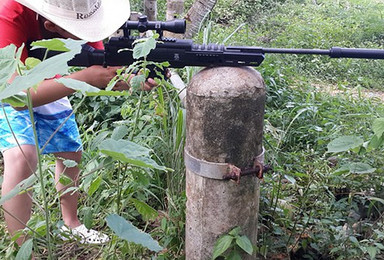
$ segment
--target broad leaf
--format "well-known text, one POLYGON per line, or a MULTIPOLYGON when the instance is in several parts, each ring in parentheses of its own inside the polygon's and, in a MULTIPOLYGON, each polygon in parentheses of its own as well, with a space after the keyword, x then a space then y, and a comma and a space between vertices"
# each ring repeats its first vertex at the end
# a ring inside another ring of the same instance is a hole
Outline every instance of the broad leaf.
POLYGON ((144 232, 140 230, 134 226, 130 222, 119 216, 115 214, 112 214, 106 217, 107 224, 115 233, 119 237, 129 242, 132 242, 136 244, 139 244, 155 252, 158 252, 163 249, 158 243, 157 241, 152 238, 149 234, 144 232))
POLYGON ((239 227, 236 227, 229 232, 228 234, 232 236, 234 236, 234 237, 239 235, 241 231, 241 227, 237 226, 239 227))
POLYGON ((372 125, 372 129, 376 136, 379 138, 383 135, 384 131, 384 118, 378 118, 376 119, 375 119, 372 125))
POLYGON ((236 244, 243 250, 250 255, 254 254, 253 253, 253 247, 251 242, 248 238, 247 236, 238 236, 236 239, 236 244))
POLYGON ((356 237, 352 236, 349 236, 349 240, 353 243, 357 245, 359 244, 359 242, 356 237))
POLYGON ((376 168, 374 168, 368 164, 359 162, 357 163, 353 163, 345 164, 343 165, 334 172, 333 171, 333 175, 338 175, 338 176, 342 175, 346 173, 363 174, 367 174, 372 173, 376 171, 376 168))
POLYGON ((135 89, 140 89, 143 84, 145 83, 146 79, 145 75, 141 74, 139 75, 137 75, 133 77, 130 81, 130 85, 135 89))
POLYGON ((33 57, 28 57, 25 61, 25 65, 28 70, 29 70, 35 67, 42 62, 41 61, 41 60, 38 59, 33 57))
POLYGON ((23 92, 21 92, 17 94, 8 98, 3 99, 2 102, 9 104, 14 107, 23 107, 27 105, 27 94, 23 92))
MULTIPOLYGON (((16 72, 19 61, 23 47, 19 48, 19 52, 16 52, 17 49, 15 45, 12 44, 0 49, 0 86, 5 86, 5 85, 14 73, 16 72)), ((0 88, 1 91, 3 89, 1 88, 0 88)))
POLYGON ((135 43, 133 50, 133 58, 135 59, 139 59, 143 57, 145 57, 149 54, 151 50, 155 49, 156 45, 156 41, 154 38, 150 37, 151 38, 146 38, 140 39, 137 41, 135 43))
POLYGON ((115 159, 135 166, 163 170, 167 170, 167 168, 163 166, 159 166, 155 161, 151 159, 149 154, 151 150, 132 142, 125 140, 114 140, 110 138, 101 142, 99 146, 100 151, 104 154, 109 156, 115 159))
POLYGON ((68 73, 68 68, 67 61, 73 58, 74 55, 80 52, 81 46, 85 41, 63 40, 66 44, 66 46, 70 51, 59 54, 52 57, 40 63, 32 69, 28 71, 27 70, 23 76, 18 76, 14 79, 12 83, 7 86, 0 94, 0 100, 10 97, 18 93, 27 89, 35 86, 44 80, 52 78, 58 74, 63 75, 68 73))
POLYGON ((36 177, 33 173, 31 176, 17 184, 12 190, 5 195, 1 197, 0 202, 0 206, 3 205, 4 202, 12 198, 22 192, 23 192, 34 184, 37 178, 36 177))
POLYGON ((119 140, 121 139, 128 134, 128 127, 124 125, 123 125, 116 127, 113 131, 111 137, 111 138, 115 140, 119 140))
POLYGON ((71 89, 79 91, 84 94, 88 92, 91 93, 96 92, 96 93, 100 91, 100 89, 89 84, 85 82, 69 78, 60 78, 55 80, 56 81, 62 84, 71 89))
POLYGON ((213 252, 212 259, 215 259, 224 253, 231 245, 234 238, 233 236, 229 235, 225 235, 221 237, 216 241, 213 252))
POLYGON ((142 216, 145 221, 154 220, 158 216, 158 212, 154 209, 144 202, 133 198, 129 199, 134 203, 135 207, 137 210, 142 216))
POLYGON ((63 161, 64 166, 68 168, 72 168, 78 166, 78 163, 77 162, 73 160, 68 159, 63 161))
POLYGON ((93 180, 88 190, 88 195, 91 196, 97 191, 100 186, 100 185, 102 181, 102 180, 101 176, 99 176, 94 180, 93 180))
POLYGON ((376 170, 376 168, 374 168, 368 164, 358 162, 360 163, 351 163, 349 166, 350 173, 362 174, 366 174, 375 172, 376 170))
POLYGON ((93 228, 92 227, 93 219, 93 209, 91 207, 87 207, 85 210, 84 216, 83 219, 84 225, 89 229, 93 228))
POLYGON ((48 49, 46 50, 57 51, 66 52, 70 50, 66 47, 65 41, 60 39, 55 38, 55 39, 42 40, 33 42, 31 43, 32 49, 43 48, 48 49))
POLYGON ((33 246, 33 239, 28 239, 28 240, 24 242, 22 246, 20 248, 16 256, 16 260, 29 260, 31 258, 33 246))
POLYGON ((381 251, 377 248, 372 246, 368 246, 366 249, 369 255, 371 260, 377 259, 376 258, 376 256, 378 252, 379 252, 381 251))
POLYGON ((362 138, 355 136, 342 136, 335 139, 329 143, 327 147, 329 153, 336 153, 348 151, 352 149, 356 148, 362 145, 364 142, 362 138))
POLYGON ((342 165, 341 167, 335 170, 332 174, 333 175, 339 176, 350 172, 349 165, 342 165))
POLYGON ((373 135, 371 139, 372 140, 369 140, 367 148, 370 149, 375 149, 379 148, 382 144, 384 140, 383 136, 378 137, 377 135, 373 135))
POLYGON ((238 250, 232 250, 225 259, 228 260, 242 260, 242 258, 238 250))
POLYGON ((65 186, 67 186, 73 183, 73 180, 69 177, 64 174, 61 174, 59 179, 59 183, 60 183, 65 186))

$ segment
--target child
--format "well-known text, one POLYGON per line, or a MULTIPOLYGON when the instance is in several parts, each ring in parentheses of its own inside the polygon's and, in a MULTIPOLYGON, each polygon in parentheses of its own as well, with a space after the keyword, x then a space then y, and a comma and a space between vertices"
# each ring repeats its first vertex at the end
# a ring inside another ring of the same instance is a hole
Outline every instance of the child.
MULTIPOLYGON (((130 11, 129 0, 3 0, 0 4, 0 48, 12 44, 19 47, 24 43, 26 47, 22 54, 22 62, 28 57, 28 46, 33 41, 42 39, 63 38, 81 39, 91 42, 89 44, 96 48, 103 48, 101 40, 109 36, 121 26, 129 17, 130 11)), ((37 158, 35 144, 28 110, 15 109, 7 104, 0 104, 0 139, 0 149, 3 155, 4 163, 4 174, 2 186, 2 197, 10 191, 20 182, 28 177, 36 170, 37 158), (8 125, 4 112, 5 112, 17 140, 17 143, 8 125)), ((51 79, 46 79, 37 87, 36 91, 31 91, 31 95, 39 141, 40 149, 52 134, 67 118, 72 112, 67 96, 75 92, 51 79)), ((66 168, 62 160, 72 160, 80 163, 82 146, 74 116, 73 114, 55 134, 42 153, 53 153, 56 158, 56 168, 55 177, 58 191, 63 191, 66 187, 58 182, 61 173, 67 174, 77 186, 79 171, 78 167, 66 168)), ((80 222, 77 215, 78 194, 66 193, 60 197, 61 210, 64 223, 72 233, 83 238, 81 242, 88 243, 104 243, 109 240, 108 236, 97 231, 87 229, 80 222)), ((9 231, 12 235, 17 231, 24 228, 30 217, 32 203, 31 194, 26 193, 14 197, 3 204, 6 223, 9 231)), ((116 75, 116 67, 92 66, 63 77, 80 80, 100 88, 105 88, 110 80, 116 75)), ((117 82, 116 90, 121 90, 129 88, 125 82, 117 82)), ((157 84, 150 78, 144 88, 151 89, 157 84)), ((17 241, 20 245, 25 238, 21 237, 17 241)), ((65 226, 63 230, 68 230, 65 226)))

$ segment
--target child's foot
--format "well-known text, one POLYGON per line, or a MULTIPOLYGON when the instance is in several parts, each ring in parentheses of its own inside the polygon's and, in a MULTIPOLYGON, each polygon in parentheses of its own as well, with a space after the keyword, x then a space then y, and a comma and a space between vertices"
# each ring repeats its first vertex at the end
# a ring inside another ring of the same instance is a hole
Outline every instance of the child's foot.
POLYGON ((107 235, 95 230, 91 229, 87 229, 84 224, 81 225, 75 228, 69 229, 68 227, 64 226, 60 227, 61 234, 59 234, 59 236, 62 240, 66 241, 71 239, 78 240, 80 243, 85 244, 103 244, 108 242, 109 241, 109 237, 107 235))

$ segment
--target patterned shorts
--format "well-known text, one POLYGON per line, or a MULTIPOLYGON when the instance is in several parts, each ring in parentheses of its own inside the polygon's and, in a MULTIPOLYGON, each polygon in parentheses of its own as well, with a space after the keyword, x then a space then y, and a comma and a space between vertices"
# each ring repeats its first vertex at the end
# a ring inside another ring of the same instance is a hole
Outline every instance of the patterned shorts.
MULTIPOLYGON (((43 154, 62 152, 75 152, 82 149, 82 144, 80 138, 79 131, 76 123, 74 114, 71 115, 72 111, 71 109, 52 114, 42 114, 35 111, 34 114, 34 120, 37 132, 38 143, 41 150, 44 146, 43 154)), ((18 111, 14 109, 9 105, 0 103, 0 150, 2 153, 8 149, 22 145, 35 145, 35 140, 33 132, 32 124, 28 110, 18 111)))

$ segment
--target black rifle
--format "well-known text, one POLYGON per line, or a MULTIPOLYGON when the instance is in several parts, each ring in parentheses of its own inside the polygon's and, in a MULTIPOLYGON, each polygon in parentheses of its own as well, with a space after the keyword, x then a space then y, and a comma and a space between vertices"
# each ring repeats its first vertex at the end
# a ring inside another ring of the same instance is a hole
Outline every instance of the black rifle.
POLYGON ((205 67, 216 66, 230 66, 234 67, 243 66, 259 66, 262 62, 266 53, 306 54, 323 55, 327 55, 332 58, 351 58, 374 59, 384 59, 384 50, 378 49, 363 49, 332 47, 328 50, 316 49, 286 49, 239 46, 227 46, 215 44, 200 45, 194 44, 192 40, 183 39, 167 38, 163 37, 163 31, 169 31, 175 33, 184 33, 186 28, 185 20, 179 19, 165 22, 147 21, 147 16, 141 16, 138 21, 127 21, 122 27, 124 35, 119 37, 112 37, 105 45, 105 50, 97 50, 89 46, 84 46, 80 54, 77 55, 67 63, 72 66, 82 66, 87 67, 92 65, 119 66, 130 65, 135 61, 132 56, 133 43, 140 37, 131 35, 131 30, 137 30, 140 32, 144 32, 148 30, 156 30, 160 37, 155 49, 150 52, 145 60, 156 62, 163 62, 168 61, 171 68, 181 68, 187 66, 201 66, 205 67))

